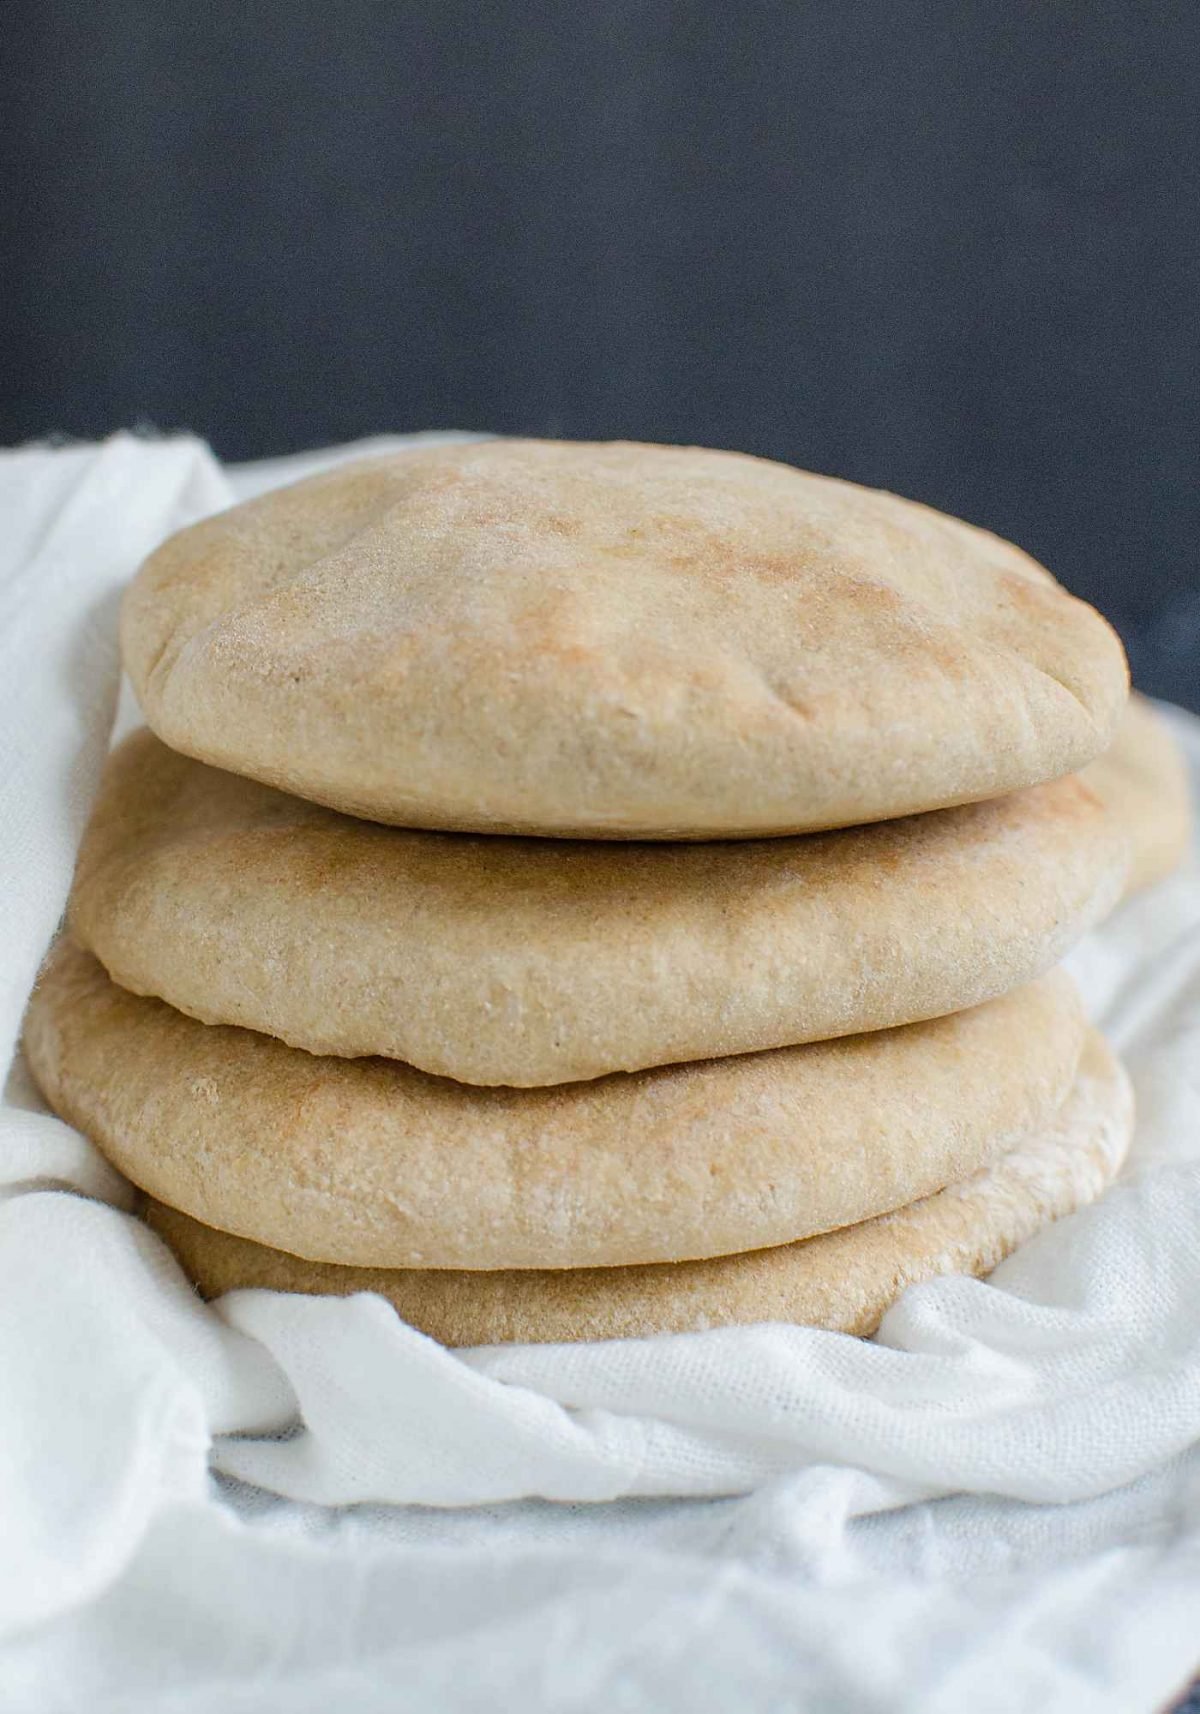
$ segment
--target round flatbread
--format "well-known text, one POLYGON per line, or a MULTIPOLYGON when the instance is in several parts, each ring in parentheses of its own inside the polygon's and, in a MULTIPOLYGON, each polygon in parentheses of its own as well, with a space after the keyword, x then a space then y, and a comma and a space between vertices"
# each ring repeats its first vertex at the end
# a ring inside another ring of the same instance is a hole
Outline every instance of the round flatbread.
POLYGON ((1094 1200, 1114 1177, 1126 1152, 1132 1128, 1132 1099, 1127 1078, 1100 1037, 1091 1035, 1074 1089, 1050 1127, 969 1179, 891 1214, 795 1244, 707 1261, 622 1268, 486 1273, 348 1268, 312 1263, 213 1229, 150 1201, 144 1214, 206 1298, 244 1287, 340 1295, 370 1290, 388 1299, 409 1324, 451 1346, 637 1337, 764 1321, 792 1322, 861 1335, 874 1333, 885 1310, 908 1286, 949 1272, 984 1274, 1038 1229, 1094 1200))
POLYGON ((143 730, 113 754, 80 854, 70 912, 72 932, 126 989, 159 997, 202 1021, 250 1026, 314 1053, 386 1055, 465 1083, 538 1086, 869 1031, 967 1008, 1040 975, 1115 904, 1124 881, 1127 841, 1098 799, 1073 777, 981 804, 839 832, 788 839, 681 845, 572 843, 403 831, 365 823, 177 755, 143 730))
POLYGON ((1114 825, 1128 839, 1131 857, 1126 893, 1134 893, 1168 876, 1182 861, 1192 842, 1192 807, 1186 761, 1166 724, 1145 697, 1131 697, 1112 748, 1083 771, 1081 778, 1110 810, 1114 825))
POLYGON ((93 957, 65 943, 50 958, 31 1002, 25 1038, 30 1067, 53 1109, 91 1137, 116 1166, 148 1193, 210 1224, 314 1260, 389 1267, 574 1267, 692 1259, 785 1242, 892 1209, 964 1176, 1052 1119, 1073 1081, 1084 1034, 1078 995, 1062 972, 970 1011, 888 1032, 539 1090, 472 1089, 384 1059, 315 1058, 251 1031, 206 1025, 116 986, 93 957))
POLYGON ((1123 652, 1108 624, 1009 543, 908 501, 740 454, 670 447, 499 440, 364 460, 240 505, 172 537, 143 566, 125 598, 123 655, 149 724, 175 749, 354 814, 405 826, 604 837, 699 837, 786 833, 850 825, 986 798, 1069 773, 1107 748, 1128 689, 1123 652))

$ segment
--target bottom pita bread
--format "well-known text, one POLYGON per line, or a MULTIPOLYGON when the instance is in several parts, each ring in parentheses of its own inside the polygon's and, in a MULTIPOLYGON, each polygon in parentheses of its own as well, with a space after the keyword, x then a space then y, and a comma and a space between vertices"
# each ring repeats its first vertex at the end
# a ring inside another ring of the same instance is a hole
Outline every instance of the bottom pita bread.
POLYGON ((1124 1072, 1101 1037, 1090 1034, 1075 1085, 1053 1125, 970 1178, 888 1215, 790 1245, 700 1262, 570 1270, 481 1272, 371 1269, 313 1263, 213 1229, 154 1201, 146 1203, 145 1218, 172 1249, 205 1298, 243 1287, 341 1295, 369 1291, 387 1298, 408 1323, 450 1346, 638 1337, 763 1321, 791 1322, 862 1335, 875 1331, 885 1311, 907 1286, 950 1272, 984 1274, 1037 1230, 1094 1200, 1117 1174, 1132 1131, 1132 1095, 1124 1072))

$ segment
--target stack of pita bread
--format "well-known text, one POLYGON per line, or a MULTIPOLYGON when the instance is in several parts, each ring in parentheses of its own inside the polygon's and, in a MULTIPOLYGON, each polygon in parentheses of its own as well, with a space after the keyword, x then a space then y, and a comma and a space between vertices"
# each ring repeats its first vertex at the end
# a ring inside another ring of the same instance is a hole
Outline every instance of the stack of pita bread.
POLYGON ((983 1272, 1037 1228, 1096 1197, 1119 1167, 1132 1125, 1128 1085, 1057 962, 1128 886, 1171 867, 1187 828, 1181 765, 1144 708, 1122 732, 1129 688, 1121 646, 1105 622, 1012 545, 913 503, 742 455, 667 447, 495 441, 366 460, 249 502, 172 537, 141 569, 124 604, 123 657, 149 724, 113 754, 81 853, 65 938, 48 961, 27 1018, 26 1052, 47 1099, 145 1192, 145 1214, 207 1296, 238 1286, 386 1296, 409 1322, 452 1344, 626 1336, 777 1318, 866 1334, 905 1285, 951 1269, 983 1272))

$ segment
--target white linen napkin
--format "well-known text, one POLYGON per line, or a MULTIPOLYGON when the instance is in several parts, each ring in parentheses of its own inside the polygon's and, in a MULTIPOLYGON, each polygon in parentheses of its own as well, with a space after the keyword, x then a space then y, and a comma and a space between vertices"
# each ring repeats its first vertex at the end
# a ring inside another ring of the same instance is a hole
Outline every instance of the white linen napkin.
MULTIPOLYGON (((231 481, 197 441, 141 442, 123 434, 101 445, 0 454, 0 1056, 12 1069, 0 1118, 0 1378, 0 1714, 23 1710, 563 1707, 700 1710, 733 1706, 1151 1708, 1200 1663, 1200 1015, 1200 870, 1194 865, 1123 910, 1072 957, 1091 1007, 1129 1063, 1140 1106, 1139 1136, 1126 1175, 1102 1203, 1041 1234, 984 1282, 947 1278, 907 1292, 873 1341, 769 1325, 649 1341, 450 1352, 403 1325, 379 1299, 319 1300, 248 1291, 202 1307, 158 1242, 127 1214, 128 1189, 79 1135, 45 1112, 14 1053, 28 989, 58 921, 117 700, 115 617, 119 587, 157 539, 233 498, 231 481), (572 1502, 696 1496, 708 1503, 548 1507, 530 1497, 572 1502)), ((286 459, 241 477, 242 493, 297 473, 286 459)), ((1176 731, 1200 764, 1200 722, 1175 714, 1176 731)))

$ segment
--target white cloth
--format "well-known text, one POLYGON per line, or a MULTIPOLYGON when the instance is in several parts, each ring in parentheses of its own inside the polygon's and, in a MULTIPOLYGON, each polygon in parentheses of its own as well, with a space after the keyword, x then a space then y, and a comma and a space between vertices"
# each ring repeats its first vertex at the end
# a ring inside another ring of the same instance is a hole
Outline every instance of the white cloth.
MULTIPOLYGON (((1195 865, 1125 909, 1072 958, 1093 1009, 1128 1060, 1141 1106, 1138 1142, 1126 1176, 1102 1203, 1038 1236, 984 1283, 952 1277, 907 1292, 873 1343, 778 1325, 643 1342, 448 1353, 372 1298, 321 1301, 250 1291, 201 1307, 161 1246, 125 1212, 127 1189, 77 1134, 45 1112, 15 1061, 0 1125, 0 1631, 0 1714, 119 1710, 631 1709, 746 1709, 1156 1709, 1200 1663, 1200 876, 1195 865)), ((0 1052, 7 1064, 36 967, 55 930, 116 702, 116 594, 144 551, 169 530, 229 501, 231 482, 199 443, 116 438, 98 447, 17 451, 0 459, 0 1052)), ((286 461, 241 476, 244 492, 295 473, 286 461)), ((1174 716, 1181 737, 1200 762, 1200 722, 1174 716)))

